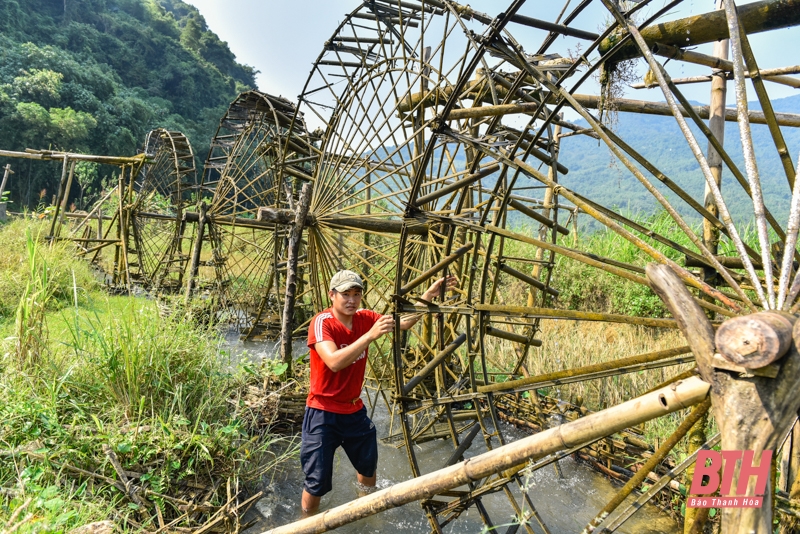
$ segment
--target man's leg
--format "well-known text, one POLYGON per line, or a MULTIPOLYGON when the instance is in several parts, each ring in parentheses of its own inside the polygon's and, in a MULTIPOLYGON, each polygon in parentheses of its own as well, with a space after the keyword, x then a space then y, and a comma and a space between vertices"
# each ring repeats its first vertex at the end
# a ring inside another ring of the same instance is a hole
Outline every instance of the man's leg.
POLYGON ((301 517, 307 517, 318 512, 321 496, 329 492, 332 486, 333 457, 338 444, 338 440, 335 430, 335 424, 330 424, 333 414, 311 408, 306 408, 302 429, 302 440, 300 454, 301 463, 305 476, 304 488, 301 497, 301 517))
POLYGON ((343 433, 346 433, 342 445, 347 455, 357 472, 357 495, 361 497, 374 491, 376 485, 377 463, 378 454, 376 434, 376 430, 373 423, 366 415, 366 409, 362 408, 359 412, 349 415, 343 433))
POLYGON ((321 497, 312 495, 304 489, 302 493, 301 502, 301 518, 305 518, 314 515, 318 512, 320 503, 321 497))
POLYGON ((374 492, 376 487, 376 475, 370 476, 372 477, 367 477, 357 472, 357 496, 362 497, 374 492))

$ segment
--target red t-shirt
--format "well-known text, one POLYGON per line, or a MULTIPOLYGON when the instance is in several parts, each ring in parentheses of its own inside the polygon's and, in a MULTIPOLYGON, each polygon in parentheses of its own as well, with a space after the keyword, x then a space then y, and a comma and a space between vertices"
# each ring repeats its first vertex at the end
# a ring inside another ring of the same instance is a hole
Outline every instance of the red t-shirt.
POLYGON ((325 411, 342 414, 356 413, 364 405, 360 398, 367 360, 368 348, 349 366, 337 372, 332 371, 319 356, 315 349, 315 344, 326 340, 333 341, 338 349, 349 346, 369 331, 382 315, 370 310, 358 309, 354 316, 351 331, 332 315, 331 309, 327 309, 313 317, 308 330, 308 345, 310 349, 310 389, 307 401, 307 406, 325 411))

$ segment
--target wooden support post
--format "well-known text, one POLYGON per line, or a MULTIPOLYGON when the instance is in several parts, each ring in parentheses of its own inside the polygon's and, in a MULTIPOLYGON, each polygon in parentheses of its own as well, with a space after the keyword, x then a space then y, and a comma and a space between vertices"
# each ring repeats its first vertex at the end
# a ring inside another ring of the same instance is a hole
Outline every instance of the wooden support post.
MULTIPOLYGON (((715 69, 712 82, 708 127, 721 146, 724 144, 725 112, 727 81, 724 71, 715 69)), ((714 256, 718 253, 718 245, 720 237, 720 229, 705 217, 703 223, 703 243, 714 256)), ((723 162, 721 156, 710 142, 707 149, 707 159, 711 174, 716 184, 721 188, 721 182, 723 162)), ((715 217, 719 217, 719 211, 708 183, 704 187, 704 208, 715 217)), ((714 56, 720 60, 728 63, 729 49, 729 39, 724 39, 717 42, 714 47, 714 56)), ((709 266, 703 268, 704 280, 712 286, 717 272, 709 266)), ((724 10, 723 0, 717 0, 717 11, 724 10)), ((732 63, 729 70, 733 70, 732 63)))
POLYGON ((58 192, 56 197, 55 206, 55 210, 51 224, 50 231, 48 237, 51 238, 55 235, 55 230, 58 219, 60 203, 64 190, 69 162, 69 157, 65 154, 63 158, 61 179, 60 179, 58 192))
POLYGON ((56 235, 60 234, 60 228, 63 223, 64 216, 67 210, 67 206, 69 195, 71 188, 73 180, 75 168, 77 161, 73 159, 70 164, 69 169, 68 177, 63 197, 61 203, 58 224, 56 227, 56 235))
MULTIPOLYGON (((11 170, 10 164, 7 164, 4 169, 4 173, 2 183, 0 183, 0 200, 3 198, 3 194, 10 174, 14 174, 14 171, 11 170)), ((4 222, 7 218, 7 210, 6 212, 7 203, 0 201, 0 222, 4 222)))
MULTIPOLYGON (((712 401, 716 419, 720 426, 722 450, 753 451, 758 455, 763 451, 775 451, 795 419, 800 403, 800 396, 796 393, 800 385, 800 355, 796 347, 800 335, 796 335, 787 355, 782 358, 780 372, 776 378, 753 376, 743 377, 714 367, 714 354, 726 348, 716 345, 713 328, 703 311, 692 298, 687 288, 669 266, 650 264, 645 271, 652 287, 675 317, 695 356, 700 374, 711 386, 712 401)), ((772 491, 768 490, 764 496, 762 508, 726 508, 722 510, 722 534, 730 534, 742 532, 772 533, 772 491)), ((754 495, 755 477, 750 477, 747 495, 754 495)), ((733 476, 732 488, 738 487, 738 473, 733 476)))
POLYGON ((703 401, 708 395, 709 385, 698 378, 694 377, 607 409, 513 442, 446 468, 402 482, 306 519, 269 530, 269 534, 319 534, 391 508, 415 501, 430 498, 443 492, 509 469, 531 460, 536 460, 563 449, 575 447, 654 418, 660 417, 703 401))
POLYGON ((208 205, 201 201, 199 205, 199 214, 197 230, 193 248, 189 271, 189 275, 187 279, 185 293, 185 304, 188 305, 190 301, 193 289, 195 279, 198 273, 199 266, 204 237, 205 226, 207 222, 207 217, 208 205))
POLYGON ((15 172, 11 170, 10 164, 7 164, 4 168, 4 173, 2 181, 0 184, 0 199, 5 191, 5 190, 9 176, 15 172))
POLYGON ((288 246, 286 283, 284 305, 281 321, 280 348, 282 361, 287 364, 286 377, 293 377, 292 344, 293 322, 297 287, 297 270, 299 250, 304 228, 304 224, 309 210, 312 196, 312 186, 311 182, 305 182, 302 187, 298 202, 294 225, 290 233, 288 246))

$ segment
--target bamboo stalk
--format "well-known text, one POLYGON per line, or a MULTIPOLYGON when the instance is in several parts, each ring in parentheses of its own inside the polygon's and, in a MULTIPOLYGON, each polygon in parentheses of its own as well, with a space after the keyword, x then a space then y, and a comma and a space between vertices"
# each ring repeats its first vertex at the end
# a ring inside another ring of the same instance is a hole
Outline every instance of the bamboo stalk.
POLYGON ((467 335, 462 332, 454 341, 448 345, 440 352, 434 356, 430 362, 424 366, 422 370, 409 380, 407 384, 403 388, 403 395, 407 395, 410 392, 441 363, 466 341, 467 335))
POLYGON ((86 161, 105 164, 122 166, 132 164, 140 164, 145 161, 145 155, 143 154, 131 157, 98 156, 74 153, 43 150, 32 150, 28 148, 26 152, 21 152, 4 150, 0 150, 0 157, 9 157, 23 159, 48 160, 62 160, 66 157, 71 160, 86 161))
MULTIPOLYGON (((681 19, 651 25, 641 31, 643 37, 648 47, 658 43, 686 47, 720 40, 729 36, 724 14, 720 11, 716 11, 681 19)), ((740 6, 738 10, 744 31, 749 34, 789 27, 800 23, 800 0, 767 0, 740 6)), ((642 51, 634 43, 630 42, 621 47, 607 62, 615 62, 640 56, 642 51)), ((622 37, 618 32, 600 42, 599 50, 602 55, 609 52, 622 37)))
MULTIPOLYGON (((531 113, 537 109, 538 103, 523 103, 517 104, 492 105, 454 110, 445 119, 452 120, 463 118, 478 118, 490 116, 500 116, 515 113, 531 113)), ((668 104, 631 99, 615 99, 614 104, 617 111, 666 116, 672 116, 673 112, 668 104)), ((591 109, 598 109, 602 104, 600 97, 595 95, 575 94, 571 97, 583 107, 591 109)), ((800 127, 800 114, 784 113, 774 113, 778 125, 790 127, 800 127)), ((769 124, 763 112, 748 110, 747 115, 750 124, 769 124)), ((703 119, 709 119, 709 106, 691 106, 693 110, 703 119)), ((737 122, 737 110, 733 108, 725 108, 724 121, 737 122)), ((687 111, 680 107, 680 113, 685 117, 689 116, 687 111)), ((548 102, 556 98, 550 95, 548 102)))
POLYGON ((535 460, 566 448, 570 448, 698 403, 706 399, 710 386, 698 378, 691 378, 674 385, 571 422, 513 442, 454 465, 395 485, 312 517, 267 531, 270 534, 301 534, 322 533, 365 517, 411 502, 432 497, 442 492, 511 468, 527 461, 535 460))
POLYGON ((666 319, 646 318, 614 314, 535 307, 504 305, 477 304, 473 306, 476 311, 503 314, 522 315, 540 317, 547 317, 559 319, 599 321, 665 328, 678 328, 677 323, 672 319, 666 319))
POLYGON ((673 433, 627 482, 595 518, 593 518, 581 534, 590 534, 601 523, 636 489, 646 480, 648 474, 655 469, 658 465, 677 444, 685 436, 698 420, 706 414, 711 406, 711 398, 706 398, 702 403, 698 404, 673 433))
MULTIPOLYGON (((766 302, 763 302, 760 286, 754 278, 754 284, 763 304, 771 309, 775 309, 775 299, 770 246, 765 213, 765 208, 749 121, 747 119, 748 106, 747 101, 747 91, 745 86, 743 57, 744 49, 739 17, 736 7, 732 1, 725 1, 724 6, 729 29, 731 52, 734 68, 734 83, 738 115, 738 122, 745 166, 752 193, 752 199, 766 283, 766 302)), ((756 87, 761 79, 754 79, 756 87)), ((774 126, 768 121, 771 132, 774 126)), ((769 104, 768 98, 762 104, 769 104)), ((771 111, 771 106, 765 109, 771 111)))
POLYGON ((401 287, 399 293, 401 296, 406 294, 432 277, 449 265, 457 260, 472 249, 474 247, 474 243, 470 242, 461 247, 429 269, 418 276, 418 277, 401 287))
MULTIPOLYGON (((713 74, 689 77, 672 79, 672 83, 676 85, 687 84, 704 83, 713 81, 716 76, 728 80, 732 80, 734 76, 730 73, 723 74, 713 74)), ((787 76, 771 76, 767 73, 771 70, 764 69, 758 71, 758 76, 766 80, 795 88, 800 88, 800 79, 787 76)), ((633 89, 644 89, 656 87, 656 84, 635 83, 628 86, 633 89)), ((750 72, 746 72, 744 77, 749 79, 753 77, 750 72)))
POLYGON ((689 346, 675 348, 623 358, 608 362, 604 362, 587 366, 548 373, 541 375, 491 384, 478 387, 478 392, 482 393, 495 392, 502 392, 519 388, 547 382, 553 382, 557 384, 563 379, 576 377, 638 364, 649 363, 692 352, 689 346))

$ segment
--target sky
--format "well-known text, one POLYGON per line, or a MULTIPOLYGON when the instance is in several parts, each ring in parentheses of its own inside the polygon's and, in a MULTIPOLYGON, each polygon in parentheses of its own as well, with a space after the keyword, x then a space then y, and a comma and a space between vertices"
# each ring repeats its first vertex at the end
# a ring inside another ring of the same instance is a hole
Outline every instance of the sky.
MULTIPOLYGON (((257 82, 259 90, 295 101, 302 90, 313 64, 324 44, 331 36, 345 15, 361 5, 359 0, 185 0, 199 9, 211 30, 227 43, 239 62, 258 69, 257 82)), ((797 64, 796 57, 786 52, 800 49, 800 29, 792 28, 752 36, 751 41, 761 68, 771 68, 797 64)), ((562 2, 550 0, 528 0, 520 13, 551 21, 556 10, 561 8, 562 2)), ((669 20, 713 10, 713 0, 685 0, 679 9, 663 18, 669 20)), ((462 2, 493 17, 509 4, 511 0, 471 0, 462 2)), ((580 28, 597 31, 606 15, 599 6, 587 9, 580 28)), ((682 87, 689 98, 702 102, 708 102, 709 84, 695 84, 682 87)), ((644 90, 628 90, 626 96, 637 99, 663 101, 663 96, 658 89, 644 90)), ((798 94, 796 89, 768 83, 768 92, 773 99, 798 94)), ((691 65, 681 64, 678 75, 689 76, 709 73, 707 68, 697 69, 691 65)), ((521 43, 525 37, 525 28, 517 26, 512 33, 521 43)), ((696 50, 711 55, 711 45, 703 45, 696 50)), ((733 103, 734 90, 729 85, 728 100, 733 103)), ((749 100, 755 100, 755 93, 749 88, 749 100)), ((590 84, 582 92, 596 92, 590 84)), ((666 0, 655 0, 653 4, 663 5, 666 0)), ((530 42, 531 48, 539 43, 530 42)))

